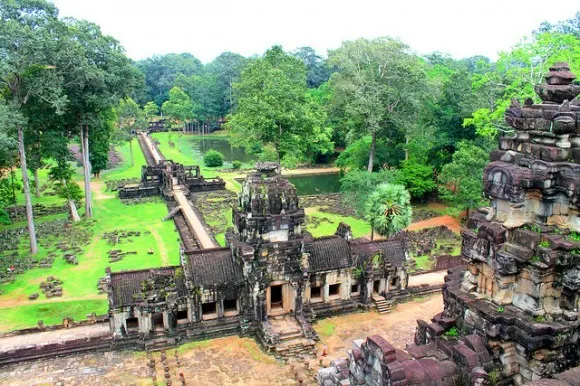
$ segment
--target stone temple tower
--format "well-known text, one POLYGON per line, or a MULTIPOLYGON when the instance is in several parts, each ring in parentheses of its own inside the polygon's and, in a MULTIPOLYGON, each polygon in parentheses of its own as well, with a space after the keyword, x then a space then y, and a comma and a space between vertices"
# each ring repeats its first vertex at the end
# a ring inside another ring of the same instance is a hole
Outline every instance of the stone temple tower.
POLYGON ((463 234, 462 254, 469 264, 467 272, 450 275, 444 292, 445 316, 454 318, 463 333, 474 332, 486 338, 487 345, 501 365, 501 375, 518 383, 545 377, 579 364, 580 352, 579 331, 580 253, 580 102, 575 98, 580 92, 580 86, 573 84, 575 77, 566 63, 555 63, 545 77, 545 83, 534 88, 543 103, 536 104, 529 98, 521 104, 514 99, 506 113, 506 121, 514 130, 514 135, 500 139, 499 148, 490 154, 491 161, 484 170, 484 193, 491 201, 491 207, 482 209, 471 215, 463 234))

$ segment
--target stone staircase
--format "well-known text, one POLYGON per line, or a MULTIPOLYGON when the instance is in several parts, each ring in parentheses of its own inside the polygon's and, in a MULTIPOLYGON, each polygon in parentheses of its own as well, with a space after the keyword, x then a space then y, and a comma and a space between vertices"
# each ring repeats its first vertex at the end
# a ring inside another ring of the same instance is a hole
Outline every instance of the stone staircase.
POLYGON ((388 300, 386 299, 382 296, 377 294, 373 294, 372 299, 376 306, 377 311, 381 314, 385 314, 388 313, 394 308, 395 304, 394 300, 388 300))
POLYGON ((274 347, 273 352, 277 357, 284 358, 289 358, 293 357, 301 359, 316 356, 315 340, 306 337, 302 328, 294 317, 286 315, 269 319, 270 324, 279 341, 274 347))
POLYGON ((176 206, 164 217, 163 217, 162 221, 167 221, 171 219, 178 213, 181 211, 181 207, 180 206, 176 206))

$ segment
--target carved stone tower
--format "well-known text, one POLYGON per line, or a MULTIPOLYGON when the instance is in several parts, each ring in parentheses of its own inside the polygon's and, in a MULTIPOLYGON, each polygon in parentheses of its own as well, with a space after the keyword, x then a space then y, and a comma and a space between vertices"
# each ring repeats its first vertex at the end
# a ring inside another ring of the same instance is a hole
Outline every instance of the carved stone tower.
POLYGON ((578 339, 579 328, 580 256, 580 102, 574 99, 580 92, 580 86, 572 84, 575 78, 566 63, 555 63, 545 78, 547 82, 534 88, 543 103, 535 104, 530 98, 522 105, 514 99, 506 113, 506 121, 514 130, 514 136, 500 138, 499 148, 490 154, 491 161, 484 170, 484 193, 491 201, 492 207, 482 209, 471 215, 463 234, 462 254, 469 264, 467 272, 450 276, 444 292, 446 316, 455 318, 464 333, 474 332, 486 338, 487 346, 493 352, 495 360, 502 365, 501 374, 517 383, 538 379, 579 364, 580 346, 578 339))

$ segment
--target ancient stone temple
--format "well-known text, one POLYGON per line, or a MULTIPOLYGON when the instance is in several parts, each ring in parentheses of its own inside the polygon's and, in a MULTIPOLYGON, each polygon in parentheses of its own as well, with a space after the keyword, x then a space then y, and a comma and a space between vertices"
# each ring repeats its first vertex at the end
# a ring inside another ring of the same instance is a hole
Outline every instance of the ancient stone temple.
POLYGON ((462 255, 469 265, 467 270, 450 271, 443 289, 445 308, 443 313, 434 317, 431 322, 419 321, 414 344, 407 347, 407 352, 399 352, 386 343, 372 337, 364 342, 355 342, 348 358, 319 373, 319 383, 331 385, 347 380, 353 384, 402 385, 453 384, 458 379, 467 384, 521 384, 546 378, 555 378, 548 382, 541 380, 538 384, 562 385, 579 384, 580 344, 579 340, 580 259, 580 104, 576 97, 580 92, 580 86, 572 83, 575 78, 566 63, 555 63, 545 77, 546 83, 536 86, 535 90, 542 102, 535 105, 530 98, 522 103, 514 99, 506 113, 506 121, 514 130, 514 134, 500 139, 499 148, 491 153, 490 160, 484 171, 484 194, 491 200, 491 207, 480 209, 471 215, 463 232, 462 255))
POLYGON ((305 215, 293 185, 278 173, 278 165, 274 163, 259 163, 243 184, 237 207, 233 208, 234 229, 226 235, 227 247, 191 250, 182 248, 180 266, 138 271, 108 272, 111 327, 120 345, 136 347, 172 344, 191 338, 204 338, 236 333, 253 335, 270 351, 280 356, 311 354, 317 337, 310 324, 316 318, 370 306, 374 303, 383 311, 388 311, 388 303, 406 295, 408 277, 406 271, 407 251, 405 239, 399 236, 373 243, 363 238, 353 240, 350 228, 341 223, 334 236, 314 238, 304 230, 305 215))

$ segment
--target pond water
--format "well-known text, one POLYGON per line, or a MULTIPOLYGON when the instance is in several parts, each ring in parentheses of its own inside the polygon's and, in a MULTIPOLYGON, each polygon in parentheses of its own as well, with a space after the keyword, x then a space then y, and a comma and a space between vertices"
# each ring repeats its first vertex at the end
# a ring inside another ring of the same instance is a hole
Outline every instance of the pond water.
POLYGON ((308 175, 288 177, 288 180, 296 186, 298 196, 321 194, 325 194, 336 193, 340 191, 339 174, 324 174, 322 175, 308 175))
POLYGON ((231 147, 227 139, 212 138, 210 139, 201 139, 197 138, 190 141, 193 147, 194 151, 204 154, 211 149, 221 152, 224 156, 224 161, 229 162, 236 160, 245 163, 250 163, 256 160, 256 155, 246 153, 244 148, 231 147))

